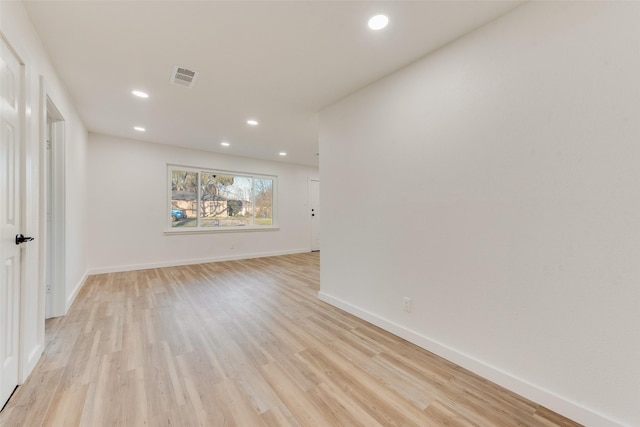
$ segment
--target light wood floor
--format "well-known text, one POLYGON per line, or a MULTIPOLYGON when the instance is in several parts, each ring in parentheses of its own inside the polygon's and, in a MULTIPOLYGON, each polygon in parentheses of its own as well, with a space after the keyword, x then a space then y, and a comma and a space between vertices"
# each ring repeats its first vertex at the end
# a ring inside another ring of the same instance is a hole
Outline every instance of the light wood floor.
POLYGON ((319 301, 319 254, 306 254, 91 276, 67 316, 48 321, 46 350, 30 379, 19 388, 0 416, 1 426, 264 426, 517 426, 576 426, 572 422, 405 341, 319 301))

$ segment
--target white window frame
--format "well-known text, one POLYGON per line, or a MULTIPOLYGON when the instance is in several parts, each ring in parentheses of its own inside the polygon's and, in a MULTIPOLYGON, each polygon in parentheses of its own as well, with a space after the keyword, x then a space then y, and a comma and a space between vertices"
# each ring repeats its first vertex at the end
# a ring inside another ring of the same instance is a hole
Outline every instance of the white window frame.
POLYGON ((197 167, 172 164, 167 164, 165 179, 167 183, 167 193, 166 226, 165 235, 186 234, 241 232, 276 231, 280 229, 277 221, 278 215, 277 203, 278 185, 278 176, 273 175, 252 173, 202 167, 197 167), (248 177, 252 180, 251 204, 252 208, 252 223, 255 219, 255 209, 254 179, 265 179, 272 180, 273 184, 272 213, 272 225, 266 225, 225 226, 219 227, 202 227, 200 224, 200 175, 201 172, 215 174, 248 177), (196 227, 172 227, 171 213, 172 205, 172 192, 171 173, 176 170, 196 173, 198 182, 196 197, 196 227))

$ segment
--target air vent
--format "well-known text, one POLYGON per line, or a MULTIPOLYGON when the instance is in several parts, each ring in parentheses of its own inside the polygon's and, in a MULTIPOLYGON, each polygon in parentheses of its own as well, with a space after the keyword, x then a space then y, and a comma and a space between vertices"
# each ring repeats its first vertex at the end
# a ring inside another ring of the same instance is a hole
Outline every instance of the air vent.
POLYGON ((175 66, 171 76, 170 83, 185 87, 192 88, 198 75, 198 73, 183 67, 175 66))

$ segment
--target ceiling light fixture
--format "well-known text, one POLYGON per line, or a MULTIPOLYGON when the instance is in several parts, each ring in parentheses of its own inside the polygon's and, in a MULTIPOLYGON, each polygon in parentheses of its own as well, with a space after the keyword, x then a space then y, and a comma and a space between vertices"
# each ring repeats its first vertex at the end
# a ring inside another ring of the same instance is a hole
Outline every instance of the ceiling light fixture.
POLYGON ((370 18, 368 22, 368 25, 370 29, 377 31, 385 28, 388 24, 389 20, 387 16, 385 15, 379 14, 381 15, 376 15, 370 18))
POLYGON ((146 93, 138 90, 134 90, 133 92, 132 90, 132 94, 138 97, 143 98, 147 98, 150 96, 146 93))
POLYGON ((144 127, 136 126, 135 125, 134 130, 141 132, 145 132, 147 130, 144 127))
POLYGON ((253 119, 248 119, 246 123, 249 125, 253 126, 257 126, 258 124, 258 122, 257 121, 253 119))
POLYGON ((280 152, 279 155, 281 156, 285 156, 288 154, 285 152, 280 152))
POLYGON ((229 147, 230 145, 230 143, 225 141, 222 141, 220 145, 225 147, 229 147))

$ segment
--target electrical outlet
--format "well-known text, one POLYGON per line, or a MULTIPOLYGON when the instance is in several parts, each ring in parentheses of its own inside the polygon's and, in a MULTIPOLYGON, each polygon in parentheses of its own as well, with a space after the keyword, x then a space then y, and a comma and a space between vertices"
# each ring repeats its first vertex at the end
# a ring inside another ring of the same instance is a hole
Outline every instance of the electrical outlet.
POLYGON ((403 310, 408 313, 412 311, 412 302, 411 298, 405 297, 403 299, 403 310))

